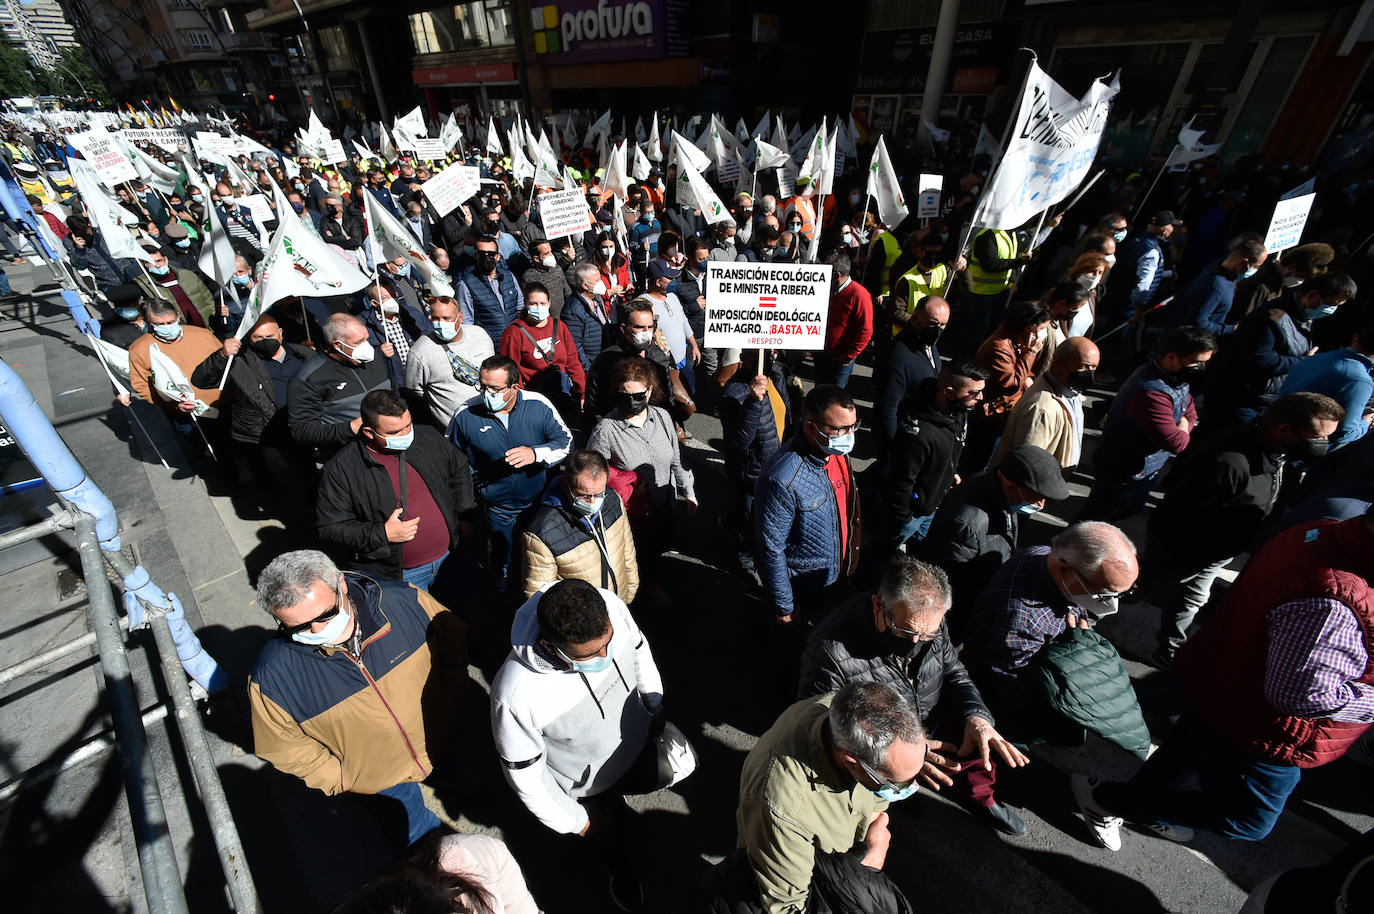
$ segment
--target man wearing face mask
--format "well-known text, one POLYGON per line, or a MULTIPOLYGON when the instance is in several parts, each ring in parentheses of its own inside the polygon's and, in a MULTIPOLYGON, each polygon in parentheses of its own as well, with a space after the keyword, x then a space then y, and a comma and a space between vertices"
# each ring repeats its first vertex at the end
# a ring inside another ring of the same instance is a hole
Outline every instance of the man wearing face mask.
POLYGON ((530 243, 530 265, 524 272, 521 278, 521 287, 527 290, 531 283, 537 283, 546 289, 549 301, 551 316, 555 318, 561 318, 566 302, 573 292, 565 272, 570 263, 565 260, 561 262, 549 240, 541 239, 530 243))
POLYGON ((1265 261, 1255 275, 1237 281, 1231 311, 1225 318, 1228 323, 1235 324, 1248 314, 1281 295, 1286 290, 1296 288, 1319 274, 1324 273, 1335 258, 1335 252, 1330 244, 1313 242, 1288 249, 1265 261))
POLYGON ((652 202, 642 205, 636 223, 629 227, 628 239, 632 261, 641 267, 657 254, 659 237, 663 230, 663 225, 657 217, 652 202))
POLYGON ((1086 337, 1074 337, 1058 345, 1048 367, 1012 410, 997 449, 989 464, 995 469, 1014 448, 1024 445, 1033 445, 1049 452, 1066 472, 1079 464, 1084 431, 1083 394, 1093 382, 1100 356, 1097 346, 1086 337))
POLYGON ((737 817, 740 851, 722 867, 746 867, 753 880, 743 908, 773 914, 799 914, 816 906, 807 904, 813 890, 843 884, 851 896, 871 899, 871 911, 908 911, 910 904, 882 872, 890 846, 887 806, 913 796, 928 753, 927 737, 918 712, 904 692, 879 682, 853 681, 831 694, 803 699, 786 710, 748 753, 742 769, 737 817))
POLYGON ((1017 551, 991 578, 976 605, 972 635, 962 658, 1007 737, 1019 742, 1034 738, 1079 744, 1083 730, 1050 708, 1031 683, 1036 658, 1044 648, 1071 627, 1089 629, 1097 619, 1117 612, 1120 597, 1133 589, 1140 572, 1135 547, 1120 529, 1100 521, 1074 524, 1054 537, 1049 546, 1033 546, 1017 551))
POLYGON ((284 342, 281 327, 270 311, 263 314, 246 334, 247 345, 234 335, 226 338, 221 349, 205 358, 189 376, 192 384, 209 389, 218 386, 228 363, 229 371, 225 392, 230 404, 230 437, 248 464, 259 484, 296 496, 307 480, 313 478, 314 467, 302 450, 292 442, 288 425, 287 407, 289 383, 315 354, 308 348, 284 342))
POLYGON ((574 451, 564 462, 561 475, 548 488, 527 529, 521 535, 525 598, 531 597, 544 586, 559 580, 579 579, 617 594, 628 606, 639 591, 639 570, 634 541, 624 505, 616 491, 608 487, 609 467, 605 456, 592 449, 574 451))
POLYGON ((923 539, 942 500, 959 479, 955 471, 964 444, 969 414, 980 399, 986 382, 986 373, 974 363, 965 361, 946 366, 938 377, 924 379, 900 405, 898 421, 898 432, 891 446, 891 455, 883 481, 882 499, 888 516, 887 542, 894 549, 901 548, 910 538, 923 539))
POLYGON ((393 387, 386 360, 377 358, 366 325, 355 316, 335 313, 322 327, 323 347, 290 383, 288 390, 288 412, 292 437, 299 444, 316 448, 328 454, 354 438, 362 423, 359 413, 362 400, 370 391, 393 387))
POLYGON ((1133 372, 1121 386, 1105 420, 1102 437, 1093 455, 1093 486, 1077 518, 1113 521, 1139 514, 1144 510, 1148 495, 1169 457, 1182 453, 1191 441, 1198 417, 1192 390, 1201 381, 1218 346, 1213 336, 1196 327, 1182 327, 1167 336, 1159 354, 1133 372))
POLYGON ((1144 596, 1161 608, 1163 623, 1152 662, 1162 668, 1172 667, 1174 655, 1187 638, 1190 625, 1208 599, 1216 576, 1246 549, 1276 504, 1289 464, 1304 465, 1324 455, 1345 411, 1334 400, 1316 393, 1296 393, 1275 400, 1256 421, 1218 433, 1187 452, 1165 479, 1163 501, 1148 518, 1147 578, 1158 591, 1144 596))
POLYGON ((491 684, 492 730, 504 775, 520 800, 547 828, 564 835, 587 837, 594 853, 610 870, 610 893, 619 910, 640 910, 643 889, 637 884, 632 816, 622 796, 650 792, 660 786, 656 738, 664 729, 662 680, 649 645, 624 602, 613 592, 576 578, 544 585, 518 608, 512 628, 512 650, 491 684))
POLYGON ((495 238, 484 234, 475 243, 474 265, 458 275, 455 285, 455 296, 464 313, 465 322, 481 327, 493 339, 499 339, 506 329, 520 314, 522 303, 522 293, 515 277, 504 261, 495 238))
POLYGON ((371 194, 374 200, 399 221, 404 220, 389 189, 385 173, 380 168, 373 168, 368 173, 368 182, 366 186, 366 192, 371 194))
POLYGON ((1356 441, 1368 432, 1370 424, 1364 415, 1374 397, 1374 320, 1367 320, 1347 346, 1335 351, 1320 353, 1302 361, 1289 372, 1279 396, 1306 391, 1323 394, 1337 401, 1347 413, 1336 434, 1331 439, 1331 449, 1335 450, 1356 441))
POLYGON ((316 515, 319 538, 346 556, 348 568, 379 580, 400 580, 429 592, 452 548, 458 545, 460 521, 470 530, 476 516, 471 472, 466 457, 431 427, 415 425, 403 399, 391 390, 377 390, 362 399, 360 433, 324 464, 317 495, 316 515))
POLYGON ((146 299, 156 298, 175 303, 180 310, 184 321, 191 326, 205 329, 213 319, 215 314, 215 301, 209 290, 192 271, 175 268, 169 264, 166 256, 158 247, 145 245, 150 258, 145 265, 147 276, 140 275, 135 281, 146 299))
POLYGON ((198 271, 198 260, 200 245, 190 237, 190 233, 185 225, 175 221, 166 224, 162 234, 165 240, 163 250, 173 267, 179 270, 198 271))
POLYGON ((466 625, 429 594, 402 582, 380 581, 352 572, 342 573, 322 551, 301 550, 277 556, 259 575, 256 602, 274 621, 280 636, 266 644, 250 675, 248 691, 255 753, 274 767, 331 796, 347 793, 381 795, 395 801, 405 815, 405 834, 395 836, 401 846, 414 842, 441 823, 425 805, 419 783, 443 771, 455 748, 459 701, 469 682, 466 625))
POLYGON ((830 299, 823 350, 815 356, 818 382, 845 387, 848 383, 856 360, 873 337, 873 302, 868 290, 850 278, 851 262, 842 254, 836 254, 830 261, 833 273, 833 290, 830 299))
POLYGON ((1220 340, 1235 332, 1235 325, 1225 322, 1232 307, 1238 280, 1251 277, 1266 261, 1268 254, 1261 236, 1247 232, 1232 240, 1227 256, 1204 267, 1199 274, 1187 283, 1177 295, 1173 304, 1169 330, 1185 325, 1199 326, 1220 340))
MULTIPOLYGON (((665 397, 672 390, 670 371, 673 366, 667 351, 655 343, 657 320, 653 302, 643 297, 629 301, 614 341, 606 345, 595 359, 587 373, 587 386, 584 411, 586 428, 591 428, 615 407, 615 386, 612 379, 618 364, 626 357, 637 356, 646 359, 654 370, 657 391, 665 397)), ((657 401, 652 405, 665 405, 665 401, 657 401)))
POLYGON ((825 694, 857 681, 880 683, 909 698, 928 733, 942 734, 942 739, 928 738, 929 749, 918 779, 935 791, 949 785, 982 822, 1006 834, 1025 835, 1027 828, 1017 813, 994 799, 997 757, 1015 769, 1029 763, 1025 755, 1001 737, 943 622, 953 600, 948 579, 939 568, 899 554, 886 564, 878 590, 856 596, 833 610, 813 631, 804 654, 798 698, 825 694))
POLYGON ((128 349, 149 330, 142 311, 143 294, 139 287, 131 284, 121 284, 106 289, 106 296, 114 310, 114 316, 100 321, 100 339, 122 348, 128 349))
POLYGON ((574 286, 567 298, 561 316, 577 349, 578 357, 585 371, 590 373, 593 363, 607 344, 613 342, 619 333, 616 311, 610 301, 605 283, 600 272, 594 264, 580 262, 570 270, 574 286))
POLYGON ((359 250, 362 246, 365 232, 361 214, 353 207, 344 207, 341 197, 332 193, 324 198, 324 212, 318 224, 321 240, 347 251, 359 250))
POLYGON ((954 611, 949 621, 959 643, 972 623, 972 611, 990 577, 1018 548, 1021 518, 1040 512, 1049 501, 1064 501, 1070 493, 1057 460, 1042 448, 1025 445, 1012 450, 998 467, 962 480, 942 499, 917 554, 924 560, 938 565, 948 573, 954 590, 954 611))
POLYGON ((451 442, 466 454, 485 508, 491 544, 490 568, 495 576, 498 593, 507 593, 517 523, 545 492, 547 470, 561 462, 571 450, 572 436, 553 404, 540 393, 522 390, 519 366, 510 358, 500 354, 490 357, 479 366, 479 395, 461 406, 451 420, 447 434, 451 442))
POLYGON ((385 270, 382 278, 361 290, 366 307, 358 316, 369 329, 369 341, 385 361, 394 388, 403 386, 406 365, 410 355, 410 349, 416 339, 432 331, 432 326, 421 308, 401 297, 399 284, 395 275, 385 275, 385 270))
POLYGON ((951 275, 966 266, 966 260, 961 256, 952 263, 942 263, 943 241, 939 235, 932 232, 921 238, 916 264, 900 276, 892 286, 890 312, 892 320, 892 335, 896 336, 911 323, 918 304, 929 296, 942 297, 949 286, 951 275))
MULTIPOLYGON (((1098 315, 1098 325, 1112 327, 1121 321, 1143 315, 1159 298, 1159 289, 1169 269, 1164 247, 1175 231, 1182 223, 1171 210, 1157 212, 1151 219, 1144 232, 1133 236, 1118 247, 1118 261, 1109 274, 1098 315)), ((1112 347, 1123 360, 1134 350, 1133 329, 1128 327, 1122 333, 1119 343, 1112 347)))
POLYGON ((936 294, 919 300, 912 311, 909 322, 893 343, 875 407, 877 416, 880 445, 884 447, 896 437, 898 425, 898 408, 903 399, 923 381, 938 375, 943 364, 938 343, 949 320, 950 310, 949 303, 936 294))
POLYGON ((406 257, 399 256, 383 264, 383 276, 391 281, 395 296, 401 304, 419 313, 423 313, 425 296, 424 289, 412 265, 406 257))
MULTIPOLYGON (((186 416, 195 411, 195 403, 188 400, 172 403, 153 390, 150 348, 155 343, 161 352, 175 363, 189 380, 199 364, 221 348, 218 339, 205 328, 182 324, 180 310, 170 301, 145 298, 143 305, 144 319, 151 332, 144 334, 129 346, 130 389, 142 399, 160 405, 169 413, 174 422, 189 422, 186 416)), ((195 398, 214 408, 219 406, 222 393, 218 388, 217 382, 203 387, 192 384, 195 398)), ((119 398, 127 407, 129 398, 125 395, 119 398)))
POLYGON ((454 413, 465 402, 478 394, 479 365, 496 352, 492 341, 481 328, 465 324, 462 312, 453 298, 441 297, 434 300, 429 315, 433 331, 417 338, 412 345, 406 365, 404 389, 426 404, 432 421, 439 427, 446 429, 454 413))
POLYGON ((841 388, 820 384, 805 396, 805 421, 770 462, 755 484, 755 561, 777 621, 785 626, 813 621, 847 590, 849 577, 857 570, 862 532, 860 498, 848 457, 859 422, 853 398, 841 388))
POLYGON ((1314 322, 1333 316, 1339 307, 1358 296, 1354 280, 1344 273, 1324 273, 1296 288, 1287 291, 1265 308, 1259 309, 1243 319, 1208 374, 1205 403, 1207 435, 1250 421, 1276 399, 1290 369, 1317 350, 1313 337, 1314 322))
POLYGON ((227 285, 220 289, 216 296, 216 312, 213 324, 221 336, 234 334, 242 320, 252 295, 252 290, 255 284, 251 267, 243 257, 235 255, 235 271, 227 285))
POLYGON ((214 204, 221 223, 229 237, 231 244, 236 252, 250 258, 255 257, 260 258, 263 253, 258 227, 248 208, 235 202, 236 199, 229 185, 222 182, 216 185, 215 192, 217 199, 214 204))

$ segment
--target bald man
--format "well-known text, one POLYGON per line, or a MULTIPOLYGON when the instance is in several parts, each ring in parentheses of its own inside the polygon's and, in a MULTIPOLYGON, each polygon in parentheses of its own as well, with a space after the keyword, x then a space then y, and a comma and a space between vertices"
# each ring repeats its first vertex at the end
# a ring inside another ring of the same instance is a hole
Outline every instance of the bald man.
POLYGON ((918 301, 906 326, 894 340, 887 371, 875 405, 878 420, 881 443, 890 444, 896 436, 898 407, 902 400, 924 380, 938 376, 942 367, 941 355, 937 344, 950 318, 950 306, 941 296, 931 295, 918 301))
POLYGON ((1034 445, 1048 451, 1066 471, 1080 461, 1084 428, 1082 394, 1092 383, 1100 359, 1098 347, 1086 337, 1072 337, 1058 344, 1049 367, 1018 402, 1010 414, 1007 425, 990 465, 996 468, 1014 448, 1023 445, 1034 445))

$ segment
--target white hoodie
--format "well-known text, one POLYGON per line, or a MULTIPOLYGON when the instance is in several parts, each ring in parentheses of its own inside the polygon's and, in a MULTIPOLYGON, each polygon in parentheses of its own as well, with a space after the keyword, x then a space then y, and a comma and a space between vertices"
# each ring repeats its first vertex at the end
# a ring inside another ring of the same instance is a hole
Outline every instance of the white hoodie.
POLYGON ((540 646, 536 606, 549 582, 524 603, 516 613, 512 628, 512 651, 497 674, 491 689, 493 735, 507 780, 531 812, 549 828, 562 833, 578 834, 586 825, 589 817, 577 799, 605 792, 624 776, 645 746, 652 720, 662 704, 662 681, 648 645, 624 602, 615 593, 598 588, 607 606, 613 633, 608 652, 615 662, 601 673, 583 674, 553 663, 540 646))

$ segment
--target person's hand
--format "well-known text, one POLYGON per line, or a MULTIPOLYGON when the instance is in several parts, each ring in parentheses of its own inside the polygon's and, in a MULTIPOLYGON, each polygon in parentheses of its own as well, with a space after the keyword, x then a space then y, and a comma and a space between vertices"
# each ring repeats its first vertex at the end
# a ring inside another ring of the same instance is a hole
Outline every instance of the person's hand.
POLYGON ((507 451, 504 456, 505 462, 513 468, 520 468, 536 463, 536 458, 533 448, 526 446, 522 446, 513 448, 507 451))
POLYGON ((236 337, 229 337, 224 340, 223 344, 223 348, 226 354, 230 356, 234 356, 238 354, 243 346, 241 340, 236 337))
POLYGON ((386 521, 384 526, 388 542, 395 543, 404 543, 413 540, 417 534, 420 520, 418 516, 408 520, 404 520, 400 517, 404 510, 398 506, 386 521))
POLYGON ((769 380, 766 376, 760 375, 753 378, 750 383, 750 393, 757 401, 764 401, 767 397, 767 393, 769 380))
POLYGON ((381 344, 379 350, 383 356, 389 359, 395 355, 395 349, 392 343, 388 341, 381 344))
POLYGON ((955 759, 958 753, 958 747, 950 742, 933 739, 927 741, 928 749, 925 762, 917 777, 936 792, 943 786, 953 786, 952 775, 961 771, 961 766, 955 759))
POLYGON ((178 402, 176 406, 177 410, 184 413, 193 413, 197 407, 194 399, 186 399, 178 402))
POLYGON ((777 615, 775 620, 780 624, 786 626, 791 625, 796 623, 797 619, 794 612, 787 612, 789 613, 777 615))
POLYGON ((694 364, 699 364, 702 360, 702 355, 700 350, 695 341, 691 341, 691 357, 694 364))
POLYGON ((350 423, 350 429, 353 434, 357 434, 361 427, 362 423, 361 417, 353 419, 350 423))
POLYGON ((696 498, 686 498, 684 500, 688 514, 691 515, 695 515, 699 508, 699 504, 696 498))
POLYGON ((616 284, 611 287, 609 291, 611 295, 623 295, 626 290, 623 286, 616 284))
POLYGON ((956 473, 953 478, 953 484, 956 486, 960 484, 962 480, 960 474, 956 473))
POLYGON ((1091 627, 1089 619, 1083 615, 1072 613, 1066 615, 1066 628, 1077 628, 1086 630, 1091 627))
POLYGON ((1032 257, 1034 252, 1028 251, 1023 251, 1018 253, 1016 259, 1018 263, 1027 263, 1032 257))
POLYGON ((117 394, 116 400, 122 405, 126 407, 131 407, 131 398, 128 392, 117 394))
POLYGON ((964 738, 959 750, 959 757, 965 758, 975 753, 980 757, 985 771, 991 771, 992 752, 995 749, 1009 767, 1021 767, 1029 763, 1028 758, 999 734, 988 720, 974 715, 968 719, 966 723, 964 738))
POLYGON ((869 850, 862 859, 862 863, 869 868, 881 870, 885 863, 885 859, 890 845, 891 835, 888 827, 889 815, 885 812, 878 812, 870 824, 865 834, 865 842, 869 850))
POLYGON ((1192 427, 1189 421, 1186 417, 1178 419, 1177 426, 1182 432, 1190 432, 1192 427))
POLYGON ((1318 346, 1313 346, 1304 354, 1309 357, 1315 355, 1318 351, 1318 346))
POLYGON ((229 313, 227 302, 221 301, 218 311, 218 317, 227 317, 229 313))
POLYGON ((84 249, 86 246, 86 241, 84 237, 73 233, 71 236, 74 246, 79 249, 84 249))
POLYGON ((966 269, 968 263, 967 258, 961 254, 955 258, 951 265, 954 271, 957 272, 966 269))
POLYGON ((704 295, 699 295, 697 298, 697 303, 699 307, 704 308, 706 307, 706 299, 704 295))
POLYGON ((1049 221, 1049 226, 1052 228, 1056 228, 1062 223, 1063 215, 1062 213, 1057 215, 1049 221))

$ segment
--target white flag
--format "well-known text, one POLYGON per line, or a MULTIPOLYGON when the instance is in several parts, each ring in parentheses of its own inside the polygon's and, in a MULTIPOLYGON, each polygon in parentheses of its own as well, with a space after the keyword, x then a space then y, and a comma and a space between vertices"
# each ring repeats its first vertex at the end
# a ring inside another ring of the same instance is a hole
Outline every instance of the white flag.
POLYGON ((421 108, 417 105, 414 109, 402 117, 396 119, 394 123, 396 133, 403 131, 412 139, 428 136, 428 129, 421 108))
POLYGON ((207 206, 205 210, 205 222, 202 228, 202 245, 198 260, 198 266, 201 272, 220 286, 224 286, 236 272, 235 254, 226 231, 220 221, 216 206, 207 206))
POLYGON ((287 296, 326 297, 355 292, 368 284, 369 278, 356 264, 337 253, 306 227, 292 210, 281 214, 281 221, 271 240, 268 252, 258 266, 258 280, 255 288, 264 310, 287 296))
POLYGON ((129 230, 137 221, 133 214, 109 198, 101 187, 92 166, 84 160, 71 157, 68 162, 73 181, 84 202, 93 225, 107 246, 110 256, 116 259, 132 258, 151 262, 151 255, 135 241, 129 230))
POLYGON ((583 140, 583 147, 591 147, 595 134, 608 130, 610 124, 611 114, 608 108, 603 115, 591 124, 589 126, 583 140))
POLYGON ((685 157, 680 157, 678 161, 677 198, 681 203, 690 203, 700 210, 707 224, 711 224, 732 219, 731 215, 722 202, 706 181, 685 157))
POLYGON ((450 113, 443 127, 440 132, 440 139, 444 144, 445 151, 450 151, 457 145, 461 143, 463 138, 462 132, 457 123, 454 114, 450 113))
POLYGON ((534 165, 529 161, 517 139, 516 134, 511 135, 511 156, 512 160, 511 172, 518 183, 534 176, 535 170, 534 165))
MULTIPOLYGON (((774 130, 769 142, 773 147, 784 150, 789 149, 788 137, 783 120, 780 116, 776 116, 774 124, 774 130)), ((762 136, 761 130, 757 135, 762 136)))
POLYGON ((644 143, 648 135, 644 126, 643 118, 639 117, 636 122, 634 131, 634 135, 636 143, 644 143))
POLYGON ((781 167, 790 159, 786 151, 756 137, 754 141, 756 151, 754 169, 756 171, 781 167))
POLYGON ((807 147, 807 151, 799 172, 799 176, 810 179, 813 185, 818 183, 824 171, 828 168, 833 171, 833 153, 827 150, 827 135, 824 117, 822 123, 815 131, 807 147))
POLYGON ((950 136, 950 132, 936 126, 928 120, 923 119, 922 123, 928 135, 933 141, 942 145, 948 143, 950 136))
POLYGON ((649 176, 649 172, 651 167, 648 159, 638 144, 633 147, 633 155, 631 171, 636 181, 645 181, 649 176))
POLYGON ((711 163, 707 156, 690 141, 674 130, 671 134, 672 148, 670 155, 670 167, 672 162, 677 161, 681 170, 681 163, 686 160, 698 173, 711 167, 711 163))
POLYGON ((489 119, 489 126, 486 145, 486 150, 498 156, 504 155, 504 150, 495 124, 494 119, 489 119))
POLYGON ((750 136, 756 138, 764 136, 768 129, 771 121, 771 115, 766 109, 759 122, 750 134, 750 136))
POLYGON ((1096 79, 1081 100, 1068 93, 1032 62, 1011 134, 1011 144, 980 198, 973 217, 974 226, 1008 229, 1020 226, 1038 214, 1069 196, 1083 181, 1093 164, 1114 96, 1119 92, 1119 78, 1108 85, 1096 79))
POLYGON ((995 168, 1001 157, 1001 150, 999 142, 994 138, 984 122, 980 127, 974 153, 975 157, 985 154, 989 156, 990 168, 995 168))
POLYGON ((1199 141, 1206 131, 1193 129, 1194 116, 1180 130, 1177 144, 1171 152, 1164 164, 1166 168, 1173 165, 1183 165, 1215 154, 1221 148, 1221 144, 1203 144, 1199 141))
POLYGON ((647 156, 650 161, 655 162, 661 162, 663 159, 663 152, 656 112, 652 117, 651 122, 651 127, 648 142, 647 156))
POLYGON ((377 205, 371 194, 364 194, 365 211, 369 221, 369 237, 372 241, 375 261, 380 269, 381 262, 403 257, 408 261, 415 272, 434 295, 451 297, 454 293, 447 274, 436 266, 424 251, 420 250, 421 245, 414 235, 382 206, 377 205))
POLYGON ((603 174, 601 185, 602 189, 601 200, 603 205, 607 196, 612 194, 623 199, 627 199, 630 180, 627 174, 627 140, 621 140, 610 154, 609 164, 603 174))
POLYGON ((909 210, 905 203, 894 169, 885 146, 884 138, 880 135, 874 150, 869 169, 867 181, 867 194, 876 199, 880 221, 890 229, 894 229, 909 215, 909 210))
POLYGON ((149 348, 151 375, 154 390, 173 403, 189 401, 193 401, 196 406, 193 416, 197 417, 216 418, 219 410, 209 406, 195 396, 195 391, 189 380, 181 369, 170 357, 163 353, 157 344, 153 343, 149 348))

